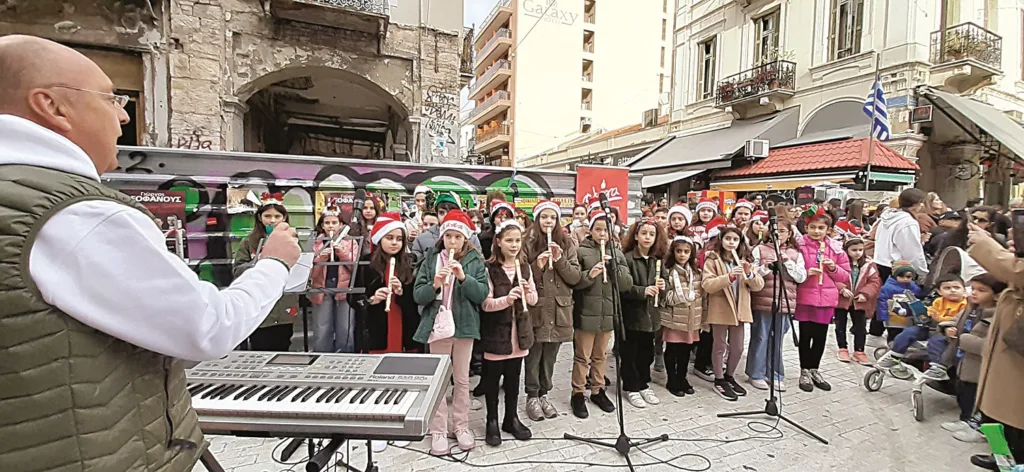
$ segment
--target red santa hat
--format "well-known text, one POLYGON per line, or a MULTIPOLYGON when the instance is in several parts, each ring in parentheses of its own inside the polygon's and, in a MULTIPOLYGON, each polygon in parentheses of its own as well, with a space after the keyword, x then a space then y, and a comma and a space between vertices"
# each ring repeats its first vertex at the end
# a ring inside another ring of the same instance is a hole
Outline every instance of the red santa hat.
POLYGON ((464 235, 467 239, 471 237, 476 228, 466 213, 459 209, 453 209, 446 214, 440 226, 440 236, 449 230, 456 231, 464 235))
POLYGON ((514 227, 519 229, 520 231, 524 231, 523 227, 515 218, 510 218, 498 224, 496 228, 495 235, 498 235, 510 227, 514 227))
POLYGON ((545 210, 553 210, 555 213, 557 219, 561 214, 560 206, 556 203, 549 200, 541 200, 534 206, 532 212, 534 219, 539 218, 540 213, 545 210))
POLYGON ((608 220, 608 214, 602 209, 598 208, 591 211, 589 215, 588 228, 592 230, 596 222, 603 218, 608 220))
POLYGON ((706 227, 706 234, 708 239, 718 237, 720 233, 722 227, 728 226, 728 221, 723 217, 717 216, 708 223, 706 227))
POLYGON ((260 198, 260 206, 275 205, 283 205, 284 194, 280 192, 273 193, 263 192, 260 198))
POLYGON ((696 206, 695 211, 699 212, 703 209, 711 209, 717 214, 719 210, 718 204, 711 199, 704 197, 706 198, 701 198, 696 206))
POLYGON ((688 226, 692 220, 692 213, 686 205, 682 204, 676 204, 670 208, 668 212, 668 217, 670 221, 673 214, 678 214, 682 215, 685 219, 688 226))
POLYGON ((751 221, 758 221, 765 224, 769 221, 769 216, 767 212, 762 210, 759 210, 752 213, 751 221))
POLYGON ((840 233, 847 237, 859 237, 862 231, 861 229, 853 225, 849 221, 843 220, 837 223, 835 227, 840 233))
POLYGON ((396 229, 404 229, 405 227, 398 212, 387 212, 377 218, 371 230, 370 235, 371 242, 375 245, 378 245, 385 235, 396 229))
POLYGON ((515 216, 515 209, 510 203, 503 201, 497 201, 497 200, 492 203, 489 214, 493 220, 498 211, 505 210, 509 212, 510 216, 515 216))
POLYGON ((745 199, 739 199, 735 205, 735 208, 746 208, 753 213, 755 207, 754 203, 749 201, 745 199))

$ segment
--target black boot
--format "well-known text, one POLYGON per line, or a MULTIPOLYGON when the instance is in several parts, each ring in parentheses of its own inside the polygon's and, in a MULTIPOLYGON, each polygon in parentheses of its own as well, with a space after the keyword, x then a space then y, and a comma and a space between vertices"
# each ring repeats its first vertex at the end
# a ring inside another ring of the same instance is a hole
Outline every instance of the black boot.
POLYGON ((571 400, 571 405, 573 413, 577 418, 584 419, 588 418, 589 414, 585 401, 584 393, 577 393, 572 395, 571 400))
POLYGON ((996 471, 1000 470, 992 454, 975 454, 970 458, 970 462, 975 466, 987 470, 996 471))
POLYGON ((486 423, 485 443, 491 446, 500 446, 502 442, 501 436, 497 419, 489 419, 486 423))
POLYGON ((502 431, 512 434, 516 440, 523 441, 530 439, 532 436, 531 430, 521 423, 517 415, 512 415, 505 418, 502 425, 502 431))
POLYGON ((601 389, 598 393, 591 394, 590 399, 593 403, 599 407, 603 412, 610 413, 615 411, 615 406, 606 394, 605 389, 601 389))

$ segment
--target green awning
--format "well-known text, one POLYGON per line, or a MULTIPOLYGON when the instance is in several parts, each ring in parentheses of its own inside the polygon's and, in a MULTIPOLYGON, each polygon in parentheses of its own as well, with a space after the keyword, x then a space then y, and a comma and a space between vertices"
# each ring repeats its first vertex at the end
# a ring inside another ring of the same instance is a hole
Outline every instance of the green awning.
POLYGON ((890 173, 884 172, 871 172, 870 177, 870 181, 880 181, 907 184, 913 184, 915 181, 915 174, 890 173))

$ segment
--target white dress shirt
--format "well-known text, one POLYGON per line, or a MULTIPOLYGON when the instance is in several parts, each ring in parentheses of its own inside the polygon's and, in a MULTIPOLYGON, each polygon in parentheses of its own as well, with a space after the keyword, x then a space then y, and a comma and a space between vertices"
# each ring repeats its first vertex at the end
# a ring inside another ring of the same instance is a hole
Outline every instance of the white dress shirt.
MULTIPOLYGON (((46 301, 86 325, 142 348, 172 357, 196 361, 220 358, 230 352, 259 326, 282 295, 289 272, 279 261, 260 261, 223 290, 200 279, 185 263, 168 251, 164 235, 147 215, 125 205, 108 201, 86 201, 71 205, 52 216, 40 230, 29 256, 29 274, 46 301)), ((0 115, 0 163, 38 166, 99 180, 95 166, 84 151, 65 138, 29 121, 9 115, 0 115)))

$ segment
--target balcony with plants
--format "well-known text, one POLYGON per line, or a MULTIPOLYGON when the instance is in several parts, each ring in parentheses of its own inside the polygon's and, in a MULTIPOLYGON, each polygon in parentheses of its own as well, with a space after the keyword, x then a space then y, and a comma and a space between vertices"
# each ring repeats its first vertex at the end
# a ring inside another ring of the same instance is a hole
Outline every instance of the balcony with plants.
POLYGON ((752 116, 778 110, 760 110, 761 107, 776 108, 781 109, 782 101, 792 96, 796 90, 796 63, 791 60, 792 52, 784 54, 774 54, 759 65, 718 81, 716 88, 716 107, 721 108, 731 107, 740 114, 752 116))
POLYGON ((1002 74, 1002 37, 978 25, 969 22, 946 28, 944 34, 942 30, 933 32, 930 39, 930 61, 932 65, 932 83, 955 92, 964 92, 991 80, 995 76, 1002 74))
POLYGON ((389 0, 290 0, 270 2, 270 11, 272 16, 286 20, 356 31, 384 36, 389 22, 390 8, 389 0))

